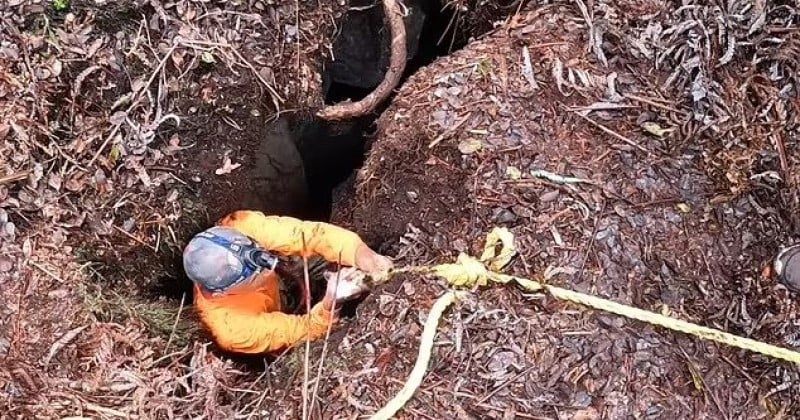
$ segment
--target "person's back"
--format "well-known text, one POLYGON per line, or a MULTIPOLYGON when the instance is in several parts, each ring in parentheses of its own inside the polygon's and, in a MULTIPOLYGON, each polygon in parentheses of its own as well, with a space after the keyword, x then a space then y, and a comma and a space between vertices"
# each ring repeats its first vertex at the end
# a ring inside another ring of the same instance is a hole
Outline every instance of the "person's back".
POLYGON ((220 347, 231 352, 251 354, 276 352, 299 342, 321 338, 327 331, 328 325, 338 317, 332 311, 335 302, 352 298, 365 291, 344 280, 334 281, 327 279, 325 297, 311 309, 309 314, 297 315, 289 313, 289 302, 299 298, 292 282, 298 281, 280 275, 280 266, 288 264, 288 256, 319 256, 329 263, 355 267, 367 272, 375 272, 389 269, 392 265, 390 260, 374 252, 354 233, 327 223, 303 221, 289 217, 269 216, 253 211, 237 211, 222 219, 218 225, 196 235, 184 249, 184 269, 195 286, 195 307, 202 321, 220 347))

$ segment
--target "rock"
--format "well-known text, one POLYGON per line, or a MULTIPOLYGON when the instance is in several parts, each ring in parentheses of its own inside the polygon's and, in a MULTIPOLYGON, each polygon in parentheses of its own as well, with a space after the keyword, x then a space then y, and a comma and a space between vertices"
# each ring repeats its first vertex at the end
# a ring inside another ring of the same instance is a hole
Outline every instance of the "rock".
POLYGON ((511 211, 507 209, 503 208, 497 208, 494 212, 492 219, 495 223, 502 224, 506 224, 515 223, 518 219, 517 215, 511 211))
POLYGON ((578 391, 573 397, 572 405, 577 407, 584 408, 589 407, 592 403, 593 399, 589 394, 584 391, 578 391))

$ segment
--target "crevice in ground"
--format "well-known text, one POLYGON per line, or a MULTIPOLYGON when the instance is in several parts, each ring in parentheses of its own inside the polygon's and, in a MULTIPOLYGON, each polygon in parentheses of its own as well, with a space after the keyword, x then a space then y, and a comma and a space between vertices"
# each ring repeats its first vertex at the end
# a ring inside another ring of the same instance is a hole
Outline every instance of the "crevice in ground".
MULTIPOLYGON (((209 109, 198 107, 194 121, 190 116, 180 129, 160 132, 160 141, 167 142, 170 135, 206 137, 209 132, 214 133, 213 120, 220 118, 220 106, 235 110, 229 116, 245 129, 242 133, 223 134, 229 127, 217 128, 215 139, 197 139, 207 143, 197 147, 187 159, 199 162, 177 172, 179 176, 198 179, 218 166, 221 152, 230 148, 250 157, 250 169, 233 173, 229 176, 190 182, 186 187, 194 197, 181 202, 185 219, 176 227, 177 241, 154 255, 148 248, 137 247, 100 255, 98 250, 83 249, 83 260, 105 262, 98 266, 94 276, 98 284, 131 290, 137 302, 179 305, 191 305, 192 285, 183 273, 180 243, 209 225, 229 211, 245 208, 310 220, 331 221, 333 202, 354 192, 354 174, 363 164, 376 130, 376 120, 391 103, 394 93, 373 113, 352 120, 332 122, 323 120, 310 113, 285 113, 266 125, 252 110, 247 110, 250 80, 209 109), (277 161, 284 162, 300 160, 299 166, 275 168, 277 161), (124 266, 115 262, 121 260, 134 262, 124 266)), ((372 3, 356 0, 343 18, 332 54, 341 60, 325 62, 323 74, 325 104, 347 100, 357 101, 367 95, 379 84, 388 65, 389 34, 380 7, 364 8, 372 3)), ((405 22, 409 33, 408 60, 400 85, 421 68, 464 47, 469 39, 484 34, 470 32, 470 28, 457 24, 460 16, 443 1, 411 1, 406 4, 410 13, 405 22)), ((211 76, 204 71, 193 76, 199 81, 211 76)), ((344 311, 352 315, 355 311, 356 303, 344 311)), ((190 94, 187 103, 196 101, 190 94)))
MULTIPOLYGON (((299 119, 294 125, 299 150, 303 158, 309 190, 309 212, 301 216, 311 219, 326 221, 330 220, 335 188, 346 188, 345 195, 353 192, 344 183, 351 180, 356 170, 361 167, 376 129, 375 122, 396 95, 396 91, 374 112, 347 122, 330 122, 314 117, 299 119)), ((341 28, 335 40, 331 59, 326 62, 323 80, 326 104, 361 100, 374 90, 381 81, 388 66, 389 56, 389 30, 384 24, 383 11, 376 2, 356 0, 351 3, 351 8, 343 18, 341 28)), ((407 1, 408 13, 406 20, 408 61, 398 88, 414 73, 436 60, 464 47, 471 36, 480 35, 471 33, 465 28, 458 29, 456 11, 439 1, 407 1)))

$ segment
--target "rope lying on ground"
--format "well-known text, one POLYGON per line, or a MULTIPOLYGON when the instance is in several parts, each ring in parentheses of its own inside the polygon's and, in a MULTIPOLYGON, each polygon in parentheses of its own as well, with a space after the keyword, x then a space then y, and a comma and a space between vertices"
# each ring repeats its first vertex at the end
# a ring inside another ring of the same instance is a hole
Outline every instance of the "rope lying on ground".
MULTIPOLYGON (((515 282, 527 291, 538 292, 544 291, 556 298, 583 305, 705 339, 754 352, 800 365, 800 353, 751 339, 738 336, 719 330, 702 326, 594 296, 557 287, 529 279, 508 275, 497 272, 507 265, 516 252, 513 235, 506 229, 496 228, 488 235, 486 245, 480 260, 462 253, 455 263, 430 266, 414 266, 395 269, 381 277, 376 277, 364 279, 372 286, 386 282, 394 276, 403 273, 430 274, 444 278, 450 285, 464 287, 484 286, 492 282, 505 284, 511 282, 515 282)), ((388 419, 403 407, 413 394, 423 379, 430 357, 436 327, 445 308, 465 292, 448 292, 437 300, 429 315, 422 335, 418 359, 407 381, 399 393, 383 408, 374 415, 372 419, 388 419)))
POLYGON ((438 298, 432 307, 425 324, 421 339, 417 360, 408 379, 399 392, 380 410, 371 417, 372 420, 385 420, 390 418, 405 405, 405 404, 412 396, 421 383, 428 366, 433 346, 433 341, 437 328, 439 320, 446 308, 456 300, 462 292, 457 292, 451 291, 438 298))

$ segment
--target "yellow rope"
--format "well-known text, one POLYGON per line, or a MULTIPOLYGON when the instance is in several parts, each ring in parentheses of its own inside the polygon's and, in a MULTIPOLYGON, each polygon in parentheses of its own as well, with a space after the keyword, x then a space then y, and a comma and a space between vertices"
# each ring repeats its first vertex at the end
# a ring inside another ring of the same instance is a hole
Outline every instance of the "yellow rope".
MULTIPOLYGON (((514 281, 527 291, 536 292, 545 291, 555 298, 575 303, 688 334, 699 338, 713 341, 786 361, 800 365, 800 352, 794 351, 755 340, 738 336, 719 330, 702 326, 594 296, 538 282, 530 279, 498 273, 514 256, 513 237, 507 229, 496 228, 487 236, 487 242, 480 260, 462 253, 455 263, 426 266, 414 266, 395 269, 383 275, 366 279, 374 285, 385 282, 394 276, 403 273, 430 274, 444 278, 451 286, 462 287, 486 286, 491 282, 506 284, 514 281), (500 245, 500 251, 496 252, 496 247, 500 245)), ((395 413, 408 401, 422 381, 430 356, 436 326, 442 313, 455 297, 455 295, 446 294, 435 303, 426 323, 420 346, 419 357, 406 384, 398 395, 372 419, 386 419, 395 413)))
POLYGON ((463 292, 457 292, 451 291, 438 298, 431 309, 425 324, 420 342, 420 346, 417 360, 406 382, 399 392, 380 410, 371 417, 371 420, 383 420, 390 419, 396 412, 400 410, 413 395, 421 383, 426 372, 432 351, 434 337, 437 329, 438 323, 445 309, 457 299, 463 292))

